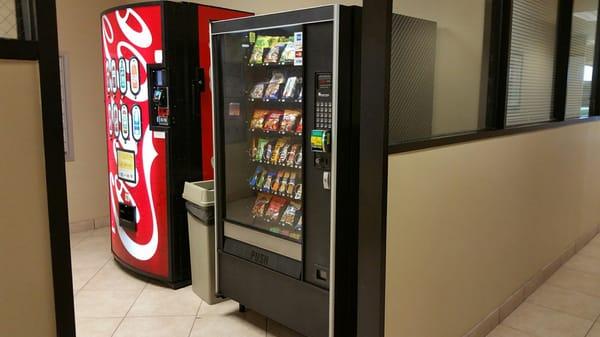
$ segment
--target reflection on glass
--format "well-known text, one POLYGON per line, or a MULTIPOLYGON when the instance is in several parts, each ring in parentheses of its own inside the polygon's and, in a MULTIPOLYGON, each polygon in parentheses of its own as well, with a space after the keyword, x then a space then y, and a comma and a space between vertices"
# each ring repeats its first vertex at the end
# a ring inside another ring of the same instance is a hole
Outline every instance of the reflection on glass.
POLYGON ((486 50, 485 41, 486 23, 486 0, 395 0, 393 8, 395 15, 392 21, 392 38, 390 86, 389 140, 390 145, 486 128, 485 114, 480 111, 486 102, 482 100, 482 90, 488 89, 482 79, 482 72, 486 72, 485 66, 486 50))
POLYGON ((598 0, 575 0, 572 24, 571 42, 569 62, 567 89, 567 95, 565 111, 565 118, 583 118, 589 116, 592 81, 594 66, 595 34, 596 36, 598 0))
POLYGON ((558 0, 514 0, 511 28, 511 35, 506 109, 507 114, 506 125, 510 126, 549 121, 552 117, 552 108, 555 56, 556 34, 556 25, 558 6, 558 0))
POLYGON ((18 37, 18 28, 17 23, 18 23, 16 11, 16 1, 12 0, 0 0, 0 38, 17 39, 18 37))
POLYGON ((226 194, 225 217, 227 221, 296 242, 302 242, 303 188, 303 91, 302 26, 272 29, 221 35, 216 45, 220 54, 219 60, 223 82, 221 86, 222 97, 220 114, 224 120, 225 170, 224 182, 226 194))

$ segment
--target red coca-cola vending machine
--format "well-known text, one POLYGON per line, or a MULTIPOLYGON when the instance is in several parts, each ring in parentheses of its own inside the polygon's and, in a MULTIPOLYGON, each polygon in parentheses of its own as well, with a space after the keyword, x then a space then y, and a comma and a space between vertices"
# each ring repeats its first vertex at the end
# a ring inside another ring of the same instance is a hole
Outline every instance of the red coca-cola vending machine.
POLYGON ((116 260, 125 267, 139 274, 162 282, 174 288, 190 284, 190 267, 185 204, 181 197, 184 181, 213 179, 212 119, 211 96, 208 76, 210 72, 209 21, 247 16, 251 13, 194 4, 160 1, 113 8, 102 13, 101 19, 108 162, 109 195, 112 251, 116 260))

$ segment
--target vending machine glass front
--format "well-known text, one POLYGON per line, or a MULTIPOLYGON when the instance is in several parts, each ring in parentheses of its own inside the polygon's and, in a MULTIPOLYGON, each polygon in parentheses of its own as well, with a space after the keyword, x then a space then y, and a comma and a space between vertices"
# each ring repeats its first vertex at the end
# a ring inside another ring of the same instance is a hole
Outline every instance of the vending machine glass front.
POLYGON ((281 239, 301 244, 303 240, 303 159, 304 155, 303 108, 303 36, 302 25, 281 28, 249 31, 221 35, 218 40, 217 52, 221 79, 219 101, 220 110, 216 114, 223 126, 224 186, 222 190, 225 194, 224 217, 226 222, 281 239))

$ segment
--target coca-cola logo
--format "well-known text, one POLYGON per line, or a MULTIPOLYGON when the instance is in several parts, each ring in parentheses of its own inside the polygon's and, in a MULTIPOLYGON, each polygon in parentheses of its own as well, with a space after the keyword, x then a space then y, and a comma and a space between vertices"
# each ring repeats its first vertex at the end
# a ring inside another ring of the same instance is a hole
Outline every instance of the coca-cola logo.
POLYGON ((155 55, 162 54, 160 36, 160 6, 143 6, 113 11, 102 16, 102 41, 104 55, 106 98, 110 111, 107 117, 109 125, 109 151, 110 171, 109 175, 111 207, 114 221, 112 228, 113 233, 117 234, 124 249, 134 258, 141 261, 148 261, 157 255, 159 234, 158 225, 159 221, 155 204, 155 198, 160 198, 162 185, 152 183, 151 178, 162 169, 160 165, 154 165, 159 154, 155 146, 153 133, 147 125, 142 125, 142 113, 148 109, 148 83, 146 71, 148 63, 153 63, 155 55), (135 156, 134 179, 126 180, 119 179, 117 154, 120 150, 132 152, 135 156), (138 226, 137 232, 128 233, 119 225, 118 208, 119 203, 136 206, 135 222, 138 226), (152 22, 154 31, 150 29, 152 22))

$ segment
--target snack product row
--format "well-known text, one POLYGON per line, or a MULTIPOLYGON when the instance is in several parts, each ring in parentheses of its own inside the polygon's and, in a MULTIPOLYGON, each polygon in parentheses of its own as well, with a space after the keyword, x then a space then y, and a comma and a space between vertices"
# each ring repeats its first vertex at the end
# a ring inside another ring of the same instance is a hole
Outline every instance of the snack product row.
POLYGON ((274 63, 293 63, 296 56, 296 49, 293 41, 293 37, 279 36, 274 36, 258 35, 255 42, 249 61, 251 65, 255 64, 274 63))
POLYGON ((282 110, 278 110, 256 109, 253 114, 252 119, 250 122, 250 129, 255 130, 257 129, 269 132, 273 132, 292 133, 301 134, 303 129, 302 114, 300 111, 291 109, 282 110))
POLYGON ((276 223, 280 226, 274 226, 270 227, 270 231, 290 237, 301 241, 302 221, 302 206, 300 202, 290 201, 284 198, 263 193, 259 193, 252 209, 252 216, 256 219, 260 219, 267 223, 276 223))
POLYGON ((288 137, 283 137, 278 139, 258 138, 253 138, 252 141, 250 155, 252 161, 274 165, 287 166, 287 167, 300 168, 302 167, 302 145, 299 143, 295 143, 288 137))
POLYGON ((292 99, 301 100, 303 93, 303 81, 302 77, 296 76, 291 76, 287 77, 283 72, 277 71, 272 73, 271 79, 268 81, 258 83, 253 86, 250 92, 250 99, 276 100, 280 99, 285 100, 290 100, 292 99))
POLYGON ((301 174, 298 172, 283 169, 279 170, 269 170, 259 165, 256 169, 255 174, 250 178, 249 183, 251 188, 257 191, 281 196, 297 200, 302 200, 302 194, 303 190, 301 180, 301 174))

